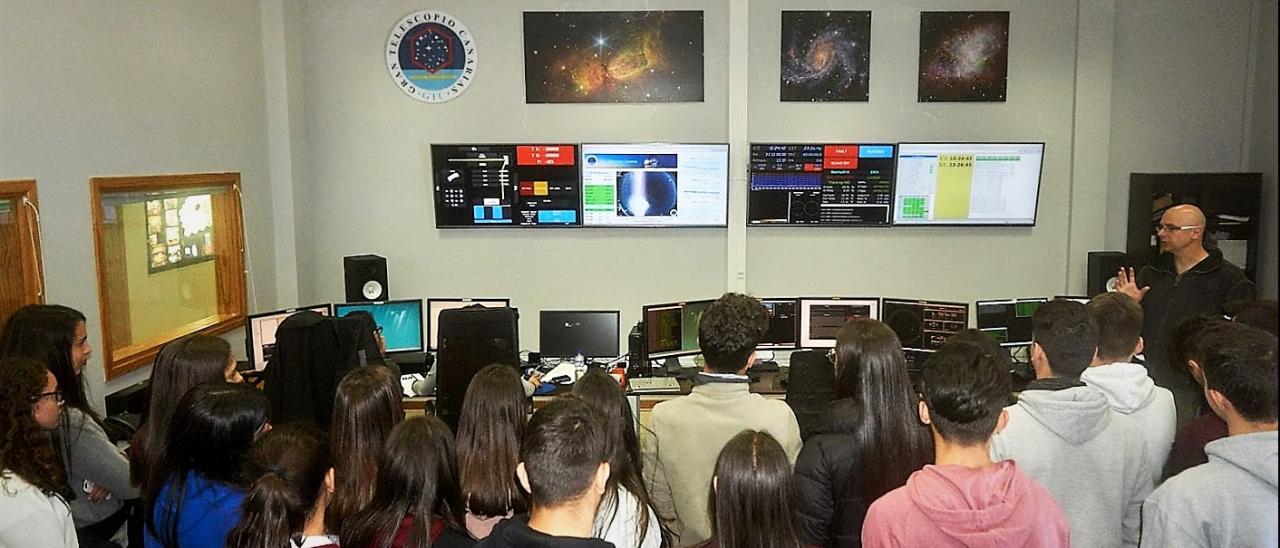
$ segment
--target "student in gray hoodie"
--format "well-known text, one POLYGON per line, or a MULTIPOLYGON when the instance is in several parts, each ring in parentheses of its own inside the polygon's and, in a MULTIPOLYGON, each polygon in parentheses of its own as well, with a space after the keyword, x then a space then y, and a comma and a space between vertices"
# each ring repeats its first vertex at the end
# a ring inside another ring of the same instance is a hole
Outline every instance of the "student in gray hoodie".
POLYGON ((1132 361, 1135 355, 1142 352, 1144 342, 1141 336, 1143 325, 1143 311, 1139 303, 1123 293, 1109 292, 1093 297, 1086 306, 1088 317, 1098 339, 1098 350, 1090 365, 1081 375, 1081 380, 1105 395, 1112 409, 1131 418, 1138 424, 1146 442, 1148 462, 1153 478, 1161 477, 1176 434, 1176 412, 1174 398, 1170 390, 1156 386, 1144 365, 1132 361))
POLYGON ((1203 334, 1204 358, 1200 365, 1204 380, 1204 392, 1210 408, 1227 423, 1229 436, 1205 445, 1208 463, 1191 468, 1170 479, 1147 499, 1143 509, 1142 546, 1208 547, 1213 546, 1277 546, 1280 542, 1277 525, 1278 509, 1277 486, 1278 448, 1277 429, 1277 338, 1273 335, 1242 324, 1228 323, 1211 328, 1203 334))
POLYGON ((1142 502, 1153 488, 1142 432, 1132 420, 1112 410, 1104 394, 1078 380, 1096 354, 1097 340, 1088 320, 1084 304, 1060 299, 1041 304, 1033 318, 1033 340, 1030 357, 1037 376, 1019 396, 1019 401, 1009 408, 1008 426, 992 440, 991 456, 994 461, 1009 459, 1053 494, 1069 519, 1072 546, 1090 547, 1138 545, 1142 502))

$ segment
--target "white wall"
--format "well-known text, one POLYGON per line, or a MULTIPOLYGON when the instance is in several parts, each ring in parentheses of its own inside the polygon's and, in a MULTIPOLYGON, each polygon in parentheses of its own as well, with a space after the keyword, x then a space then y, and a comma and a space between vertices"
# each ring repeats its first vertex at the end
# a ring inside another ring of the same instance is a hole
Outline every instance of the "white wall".
MULTIPOLYGON (((32 177, 38 180, 47 301, 70 305, 86 313, 91 340, 99 357, 101 336, 90 211, 88 179, 93 176, 222 171, 241 171, 247 244, 253 260, 252 287, 258 302, 275 302, 272 215, 265 143, 262 57, 258 5, 250 1, 89 2, 0 0, 0 178, 32 177)), ((93 358, 85 376, 94 399, 146 377, 147 368, 104 384, 100 357, 93 358)))
POLYGON ((1251 98, 1249 138, 1246 144, 1248 152, 1245 170, 1263 172, 1262 212, 1258 278, 1260 296, 1276 300, 1278 280, 1277 258, 1280 241, 1277 237, 1277 208, 1280 203, 1277 190, 1277 70, 1278 66, 1277 55, 1277 2, 1273 0, 1256 0, 1253 17, 1256 24, 1252 66, 1255 73, 1251 98))
POLYGON ((430 180, 430 143, 487 142, 592 142, 673 141, 722 142, 726 140, 727 2, 705 4, 705 103, 642 105, 525 105, 523 86, 522 10, 688 8, 689 2, 523 2, 520 6, 494 10, 491 4, 453 0, 426 5, 400 0, 367 5, 342 2, 306 2, 301 8, 302 49, 307 179, 295 181, 298 198, 299 297, 304 301, 343 301, 342 256, 372 252, 387 257, 391 297, 509 297, 522 312, 522 348, 537 348, 537 311, 541 309, 621 309, 626 326, 638 321, 642 304, 668 300, 717 296, 725 290, 725 230, 611 229, 452 231, 434 229, 430 180), (463 95, 445 104, 428 105, 408 97, 392 83, 381 52, 393 24, 406 14, 427 7, 452 14, 470 29, 479 49, 477 77, 463 95))

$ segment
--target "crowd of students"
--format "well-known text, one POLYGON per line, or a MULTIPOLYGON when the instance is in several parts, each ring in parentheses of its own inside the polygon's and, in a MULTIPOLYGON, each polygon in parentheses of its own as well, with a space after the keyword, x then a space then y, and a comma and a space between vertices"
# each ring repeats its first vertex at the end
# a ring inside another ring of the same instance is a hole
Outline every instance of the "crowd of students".
POLYGON ((479 370, 467 390, 456 435, 434 415, 406 418, 395 373, 376 363, 351 370, 338 384, 331 425, 271 424, 268 398, 241 382, 226 342, 194 335, 166 344, 155 361, 148 418, 124 454, 111 443, 84 393, 81 371, 91 352, 81 313, 55 304, 26 306, 8 320, 0 344, 0 546, 292 547, 555 546, 650 548, 662 546, 760 547, 845 546, 1276 546, 1277 536, 1277 367, 1274 303, 1255 303, 1237 311, 1235 321, 1211 318, 1189 320, 1170 337, 1168 352, 1202 387, 1204 416, 1178 430, 1172 397, 1132 360, 1143 351, 1141 307, 1124 294, 1110 292, 1085 304, 1055 299, 1035 313, 1030 359, 1036 378, 1016 395, 1011 392, 1009 354, 984 333, 961 331, 927 359, 914 385, 895 333, 878 320, 851 320, 840 331, 831 357, 836 398, 805 440, 788 405, 748 391, 755 346, 767 328, 766 312, 755 298, 729 293, 707 308, 699 323, 699 342, 706 363, 690 393, 655 405, 647 427, 639 426, 619 382, 603 371, 591 370, 571 390, 532 412, 520 375, 507 365, 479 370))

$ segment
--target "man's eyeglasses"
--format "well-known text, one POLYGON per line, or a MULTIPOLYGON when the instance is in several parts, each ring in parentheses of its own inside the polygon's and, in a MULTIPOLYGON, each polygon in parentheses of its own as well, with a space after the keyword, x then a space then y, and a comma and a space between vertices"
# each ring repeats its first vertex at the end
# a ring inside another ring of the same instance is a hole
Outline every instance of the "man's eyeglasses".
POLYGON ((1157 233, 1162 232, 1172 233, 1184 230, 1190 230, 1202 227, 1199 225, 1183 225, 1159 224, 1155 227, 1157 233))
POLYGON ((836 352, 834 348, 829 349, 826 355, 827 358, 832 365, 835 365, 836 361, 836 352))
POLYGON ((65 402, 62 390, 56 390, 54 391, 41 393, 33 395, 29 397, 30 402, 34 404, 40 400, 47 397, 53 397, 56 403, 61 404, 65 402))

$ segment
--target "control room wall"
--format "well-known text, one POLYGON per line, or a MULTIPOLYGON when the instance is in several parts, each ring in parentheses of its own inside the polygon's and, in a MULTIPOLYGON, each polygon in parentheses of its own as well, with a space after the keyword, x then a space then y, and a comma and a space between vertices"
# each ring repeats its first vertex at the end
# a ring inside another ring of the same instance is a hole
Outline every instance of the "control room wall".
POLYGON ((917 75, 920 11, 959 9, 953 3, 938 1, 873 1, 839 8, 872 10, 869 102, 857 103, 779 103, 778 62, 781 9, 831 9, 830 2, 752 1, 751 26, 751 58, 769 60, 753 66, 749 118, 750 140, 761 142, 1044 141, 1046 147, 1036 227, 1029 228, 883 228, 861 229, 748 228, 746 277, 750 291, 759 295, 797 295, 890 296, 971 302, 977 299, 1062 294, 1065 288, 1070 211, 1076 35, 1076 4, 1069 2, 982 1, 963 5, 963 9, 1010 11, 1008 100, 1002 103, 917 103, 917 75))
POLYGON ((666 300, 717 296, 725 290, 726 235, 723 229, 436 230, 433 215, 429 149, 432 143, 499 142, 618 142, 671 141, 724 142, 726 138, 727 2, 699 3, 705 14, 705 103, 639 104, 528 105, 524 102, 521 10, 608 10, 691 9, 690 3, 681 1, 523 2, 518 5, 454 0, 431 3, 397 0, 376 3, 307 2, 299 9, 305 145, 301 147, 308 177, 296 181, 299 297, 305 303, 343 300, 342 256, 371 252, 387 257, 391 297, 509 297, 522 312, 521 348, 537 348, 537 311, 541 309, 621 309, 624 326, 637 322, 642 304, 666 300), (468 26, 478 45, 477 77, 463 95, 443 104, 425 104, 408 97, 393 84, 383 60, 384 44, 394 23, 409 12, 427 8, 447 12, 468 26))
POLYGON ((266 154, 259 8, 257 2, 241 0, 214 3, 188 0, 157 2, 35 2, 0 0, 0 179, 29 178, 37 179, 46 302, 69 305, 84 312, 94 355, 84 373, 92 403, 101 404, 102 396, 148 377, 149 366, 105 382, 103 373, 101 335, 90 210, 89 178, 93 176, 235 171, 241 173, 247 248, 252 257, 250 306, 275 303, 273 213, 266 154))

